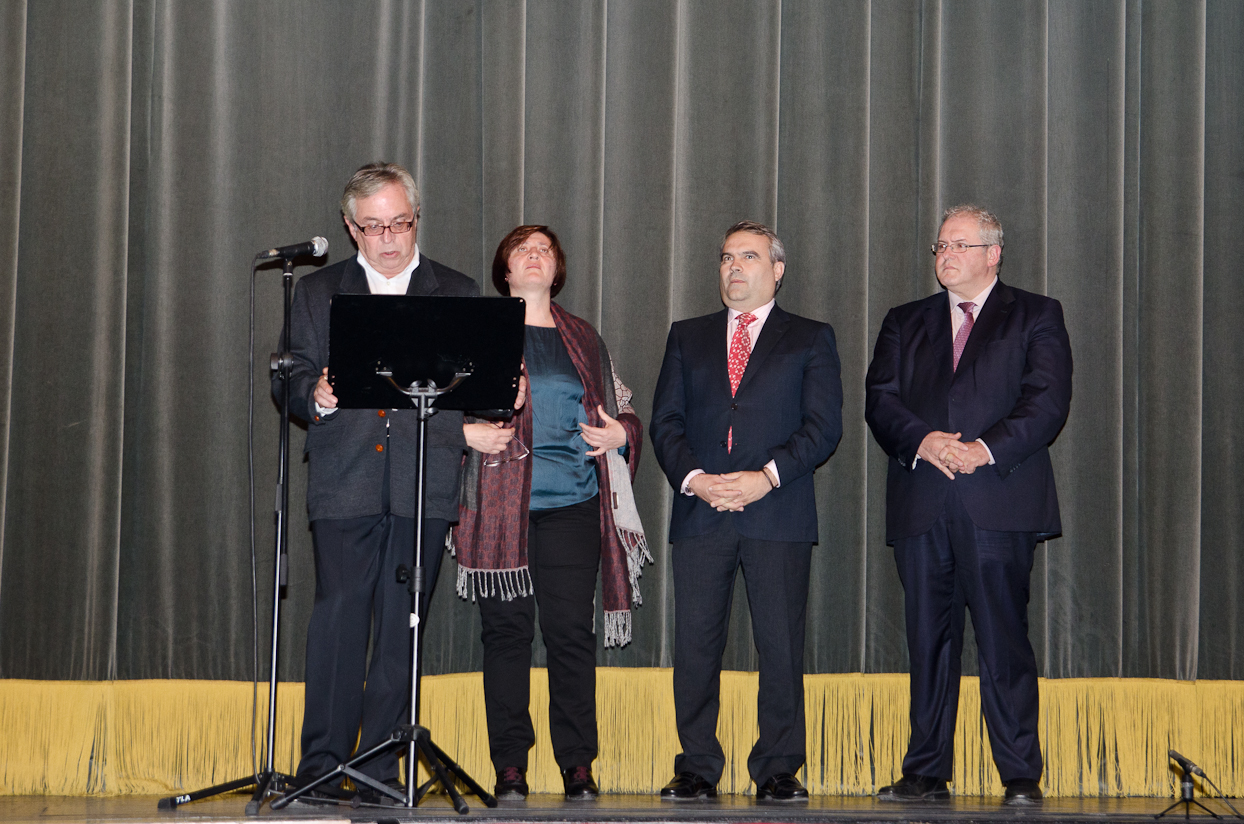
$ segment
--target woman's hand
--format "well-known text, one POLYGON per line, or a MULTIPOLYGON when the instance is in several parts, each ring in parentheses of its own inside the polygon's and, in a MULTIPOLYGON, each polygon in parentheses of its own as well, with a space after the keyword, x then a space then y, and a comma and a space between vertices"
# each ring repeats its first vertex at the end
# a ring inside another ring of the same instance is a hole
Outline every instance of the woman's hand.
POLYGON ((485 454, 497 454, 504 451, 514 435, 514 430, 510 428, 502 428, 498 423, 463 423, 464 436, 469 447, 485 454))
POLYGON ((587 452, 587 456, 599 456, 611 449, 620 448, 627 443, 626 430, 619 421, 611 417, 598 405, 598 412, 605 426, 594 427, 584 423, 580 424, 584 441, 597 449, 587 452))

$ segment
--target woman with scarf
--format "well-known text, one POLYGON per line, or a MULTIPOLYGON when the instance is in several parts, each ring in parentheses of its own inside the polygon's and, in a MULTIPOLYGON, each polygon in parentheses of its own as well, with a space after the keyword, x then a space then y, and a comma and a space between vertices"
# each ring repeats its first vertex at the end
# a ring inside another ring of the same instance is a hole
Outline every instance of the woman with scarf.
MULTIPOLYGON (((489 455, 469 448, 465 460, 459 523, 453 536, 458 563, 458 594, 476 599, 481 609, 484 689, 491 758, 497 771, 496 796, 503 800, 521 800, 527 796, 526 768, 535 736, 528 708, 536 604, 547 654, 550 734, 568 801, 594 800, 599 792, 590 767, 598 751, 595 709, 595 598, 598 567, 602 577, 605 647, 626 645, 631 639, 630 605, 641 603, 637 582, 644 559, 651 561, 630 486, 640 457, 643 427, 630 404, 631 392, 617 379, 607 348, 594 327, 551 301, 565 283, 565 257, 555 233, 546 226, 525 224, 511 231, 498 246, 492 269, 493 284, 501 294, 526 300, 524 372, 528 396, 512 420, 513 438, 503 448, 498 438, 489 455)), ((471 421, 483 437, 498 422, 471 421)))

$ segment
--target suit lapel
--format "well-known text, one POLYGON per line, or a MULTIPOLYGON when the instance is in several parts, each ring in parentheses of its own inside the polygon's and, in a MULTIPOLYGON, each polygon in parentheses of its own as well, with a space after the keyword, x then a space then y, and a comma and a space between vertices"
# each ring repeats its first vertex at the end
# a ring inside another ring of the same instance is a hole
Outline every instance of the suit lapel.
POLYGON ((724 310, 709 317, 706 329, 706 336, 702 343, 706 348, 707 357, 702 360, 709 365, 710 373, 718 375, 721 382, 720 386, 727 397, 731 396, 728 371, 728 344, 726 337, 728 310, 724 310))
POLYGON ((423 296, 435 294, 439 288, 439 281, 434 272, 432 262, 420 252, 419 259, 419 264, 413 271, 407 292, 407 296, 423 296))
POLYGON ((354 294, 370 294, 370 287, 365 273, 356 258, 351 258, 345 266, 337 293, 354 294))
POLYGON ((948 384, 954 373, 952 328, 950 317, 949 301, 946 292, 935 295, 925 303, 923 312, 926 335, 932 352, 938 353, 937 362, 939 372, 944 369, 945 380, 948 384))
MULTIPOLYGON (((973 362, 987 342, 993 339, 1014 305, 1014 293, 999 280, 982 307, 969 336, 960 359, 958 373, 963 371, 973 362)), ((949 316, 949 310, 945 314, 949 316)))
POLYGON ((775 305, 767 318, 750 356, 739 386, 739 393, 743 390, 756 374, 763 368, 763 364, 789 326, 789 314, 775 305))

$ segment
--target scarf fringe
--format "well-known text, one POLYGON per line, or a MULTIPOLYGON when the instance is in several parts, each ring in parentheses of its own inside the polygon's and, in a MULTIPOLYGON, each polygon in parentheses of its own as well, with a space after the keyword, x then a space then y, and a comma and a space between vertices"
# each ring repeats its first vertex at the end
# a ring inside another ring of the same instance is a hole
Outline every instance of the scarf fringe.
POLYGON ((645 562, 654 563, 645 534, 641 531, 630 530, 618 525, 616 531, 619 538, 625 549, 633 604, 642 606, 642 596, 638 585, 639 579, 642 575, 642 567, 645 562))
POLYGON ((632 639, 632 616, 629 610, 604 612, 604 648, 616 647, 621 647, 629 644, 632 639))
POLYGON ((498 570, 470 569, 458 564, 456 587, 457 595, 465 600, 474 601, 478 598, 500 596, 503 601, 509 601, 532 594, 532 586, 529 569, 526 565, 515 569, 498 570))

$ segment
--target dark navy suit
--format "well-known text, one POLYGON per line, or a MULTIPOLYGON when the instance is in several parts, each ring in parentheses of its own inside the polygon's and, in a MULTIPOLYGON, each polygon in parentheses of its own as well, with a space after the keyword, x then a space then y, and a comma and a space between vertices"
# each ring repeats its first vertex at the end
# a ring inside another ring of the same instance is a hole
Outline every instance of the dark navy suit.
POLYGON ((841 436, 841 389, 839 360, 831 326, 790 314, 774 305, 758 337, 735 396, 731 396, 727 364, 727 311, 673 323, 656 389, 650 433, 658 461, 675 491, 670 532, 675 590, 675 703, 682 753, 675 762, 675 773, 693 772, 716 784, 724 766, 724 755, 716 736, 721 664, 736 572, 742 566, 760 664, 759 737, 749 759, 749 771, 757 784, 778 773, 796 773, 805 759, 802 683, 805 610, 812 543, 818 535, 812 471, 833 453, 841 436), (777 465, 781 485, 740 512, 718 512, 700 499, 678 491, 689 472, 699 468, 711 474, 760 469, 772 459, 777 465), (733 449, 727 452, 727 437, 733 426, 733 449))
POLYGON ((980 653, 982 703, 1000 779, 1039 778, 1043 768, 1037 729, 1038 702, 1035 658, 1026 632, 1029 580, 1035 543, 1062 530, 1048 447, 1067 419, 1072 387, 1072 354, 1059 301, 998 282, 981 308, 955 371, 953 364, 950 307, 946 292, 892 309, 884 320, 867 375, 866 419, 878 443, 890 457, 887 484, 887 542, 893 545, 905 592, 908 645, 911 658, 912 734, 902 772, 951 779, 965 606, 971 610, 980 653), (932 430, 962 433, 961 441, 983 440, 996 462, 948 480, 935 466, 915 457, 923 439, 932 430))

